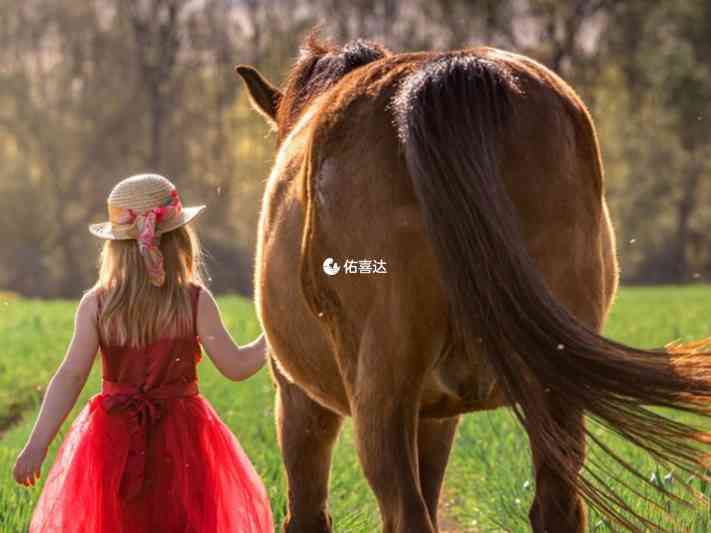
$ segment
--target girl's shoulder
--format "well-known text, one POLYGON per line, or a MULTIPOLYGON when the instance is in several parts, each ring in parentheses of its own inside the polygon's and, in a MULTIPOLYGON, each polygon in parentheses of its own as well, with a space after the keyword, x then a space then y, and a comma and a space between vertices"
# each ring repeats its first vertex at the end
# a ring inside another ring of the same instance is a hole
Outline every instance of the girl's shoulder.
POLYGON ((192 281, 188 283, 188 286, 193 290, 197 292, 203 291, 207 291, 208 290, 202 283, 194 282, 196 281, 192 281))
POLYGON ((96 320, 100 311, 100 302, 96 288, 87 289, 83 294, 77 305, 75 313, 75 326, 82 326, 86 323, 95 323, 96 320))
POLYGON ((197 287, 196 292, 199 299, 199 304, 201 307, 205 305, 210 303, 214 303, 214 295, 207 286, 201 285, 196 285, 197 287), (201 295, 204 295, 204 297, 200 298, 201 295))
POLYGON ((100 303, 100 288, 95 286, 89 289, 85 290, 80 300, 79 304, 79 308, 84 308, 88 310, 98 310, 100 303))
POLYGON ((190 285, 195 290, 195 294, 199 297, 202 294, 204 294, 206 298, 203 299, 214 299, 214 296, 212 292, 209 287, 208 287, 202 283, 191 282, 190 285))
POLYGON ((93 310, 93 314, 96 318, 101 314, 102 304, 105 298, 105 290, 100 286, 96 285, 86 290, 85 290, 82 296, 81 302, 85 302, 88 307, 93 310))
POLYGON ((196 328, 199 318, 202 323, 221 320, 220 315, 219 307, 215 298, 211 291, 206 286, 201 286, 199 291, 197 293, 197 297, 195 303, 195 318, 196 328))
POLYGON ((194 282, 190 282, 189 287, 193 300, 194 306, 197 306, 199 301, 200 301, 200 297, 201 293, 205 293, 210 294, 209 289, 202 284, 194 282))

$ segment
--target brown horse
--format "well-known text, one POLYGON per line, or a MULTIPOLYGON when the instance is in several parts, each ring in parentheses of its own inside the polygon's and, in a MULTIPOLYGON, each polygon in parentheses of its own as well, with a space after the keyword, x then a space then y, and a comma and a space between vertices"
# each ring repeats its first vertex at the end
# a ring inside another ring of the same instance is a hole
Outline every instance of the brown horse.
POLYGON ((385 533, 431 533, 437 531, 438 496, 460 414, 510 405, 528 432, 534 462, 536 491, 530 519, 534 532, 583 532, 586 522, 585 500, 629 530, 658 527, 633 511, 603 482, 597 461, 585 461, 586 435, 605 451, 585 425, 584 414, 672 465, 698 473, 706 457, 698 446, 709 438, 693 427, 664 418, 644 406, 665 406, 709 415, 711 360, 706 353, 645 351, 627 347, 599 335, 619 282, 614 239, 604 197, 603 171, 593 122, 579 97, 558 75, 531 59, 489 47, 450 52, 394 54, 376 44, 357 40, 341 48, 309 38, 281 93, 251 67, 238 66, 254 104, 277 132, 277 157, 263 198, 256 266, 256 303, 271 350, 271 371, 277 385, 277 427, 288 480, 288 513, 283 528, 290 533, 331 532, 327 501, 331 453, 344 416, 352 416, 359 460, 379 503, 385 533), (346 260, 384 260, 386 273, 326 273, 321 266, 329 256, 341 264, 346 260))

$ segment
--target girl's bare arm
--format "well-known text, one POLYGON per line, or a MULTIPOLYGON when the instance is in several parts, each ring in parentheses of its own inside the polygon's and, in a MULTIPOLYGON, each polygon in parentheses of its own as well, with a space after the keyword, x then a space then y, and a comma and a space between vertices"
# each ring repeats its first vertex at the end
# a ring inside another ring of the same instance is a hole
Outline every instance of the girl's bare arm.
POLYGON ((40 473, 40 467, 49 446, 69 413, 74 406, 89 374, 98 349, 98 336, 95 323, 97 308, 95 295, 89 291, 81 300, 76 311, 74 333, 64 359, 49 382, 37 419, 28 440, 15 465, 14 474, 18 483, 33 485, 40 473))
POLYGON ((199 297, 197 327, 200 341, 208 355, 220 372, 229 379, 239 381, 246 379, 258 371, 264 364, 266 360, 266 340, 263 333, 252 342, 241 347, 236 344, 225 328, 218 306, 211 293, 206 290, 202 290, 199 297))

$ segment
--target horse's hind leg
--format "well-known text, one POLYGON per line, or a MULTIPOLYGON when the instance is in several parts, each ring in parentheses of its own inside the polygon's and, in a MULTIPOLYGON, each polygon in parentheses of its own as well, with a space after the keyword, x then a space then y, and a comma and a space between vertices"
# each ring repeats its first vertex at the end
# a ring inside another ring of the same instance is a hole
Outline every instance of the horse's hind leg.
POLYGON ((549 403, 558 423, 570 437, 570 443, 560 443, 560 448, 556 450, 548 449, 537 441, 535 435, 536 428, 529 429, 536 486, 536 492, 529 516, 534 533, 584 533, 587 521, 585 507, 575 487, 570 485, 561 474, 550 467, 548 459, 551 453, 561 453, 565 455, 570 468, 579 473, 585 459, 585 444, 584 421, 582 413, 573 411, 563 405, 557 404, 550 398, 549 403))
POLYGON ((415 397, 403 396, 396 392, 394 398, 366 392, 359 399, 353 410, 353 417, 358 455, 366 477, 377 499, 382 516, 384 533, 434 533, 434 529, 420 489, 416 450, 417 402, 415 397))
POLYGON ((419 404, 424 377, 432 362, 428 358, 428 337, 432 334, 427 321, 417 323, 406 313, 419 311, 421 320, 424 313, 418 306, 386 307, 382 301, 375 304, 365 326, 358 350, 358 365, 352 401, 352 412, 358 455, 366 477, 377 499, 382 516, 384 533, 435 533, 426 503, 421 490, 417 448, 419 404))
POLYGON ((297 386, 287 380, 272 361, 272 371, 278 383, 276 414, 278 439, 287 475, 288 491, 288 512, 284 522, 284 533, 328 533, 332 532, 330 515, 327 508, 328 486, 331 462, 332 447, 338 435, 342 422, 342 417, 314 402, 297 386))
POLYGON ((442 419, 420 419, 418 430, 418 443, 419 473, 421 490, 427 506, 433 526, 437 529, 437 513, 441 487, 460 416, 442 419))

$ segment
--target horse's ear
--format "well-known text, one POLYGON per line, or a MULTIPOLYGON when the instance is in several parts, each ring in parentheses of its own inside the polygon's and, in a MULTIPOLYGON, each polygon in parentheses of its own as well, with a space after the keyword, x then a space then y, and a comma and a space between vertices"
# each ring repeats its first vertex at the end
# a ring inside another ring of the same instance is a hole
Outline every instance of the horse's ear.
POLYGON ((265 117, 272 127, 276 127, 276 116, 278 103, 282 96, 281 92, 269 82, 253 67, 244 65, 238 65, 235 70, 242 78, 246 84, 252 105, 261 114, 265 117))

